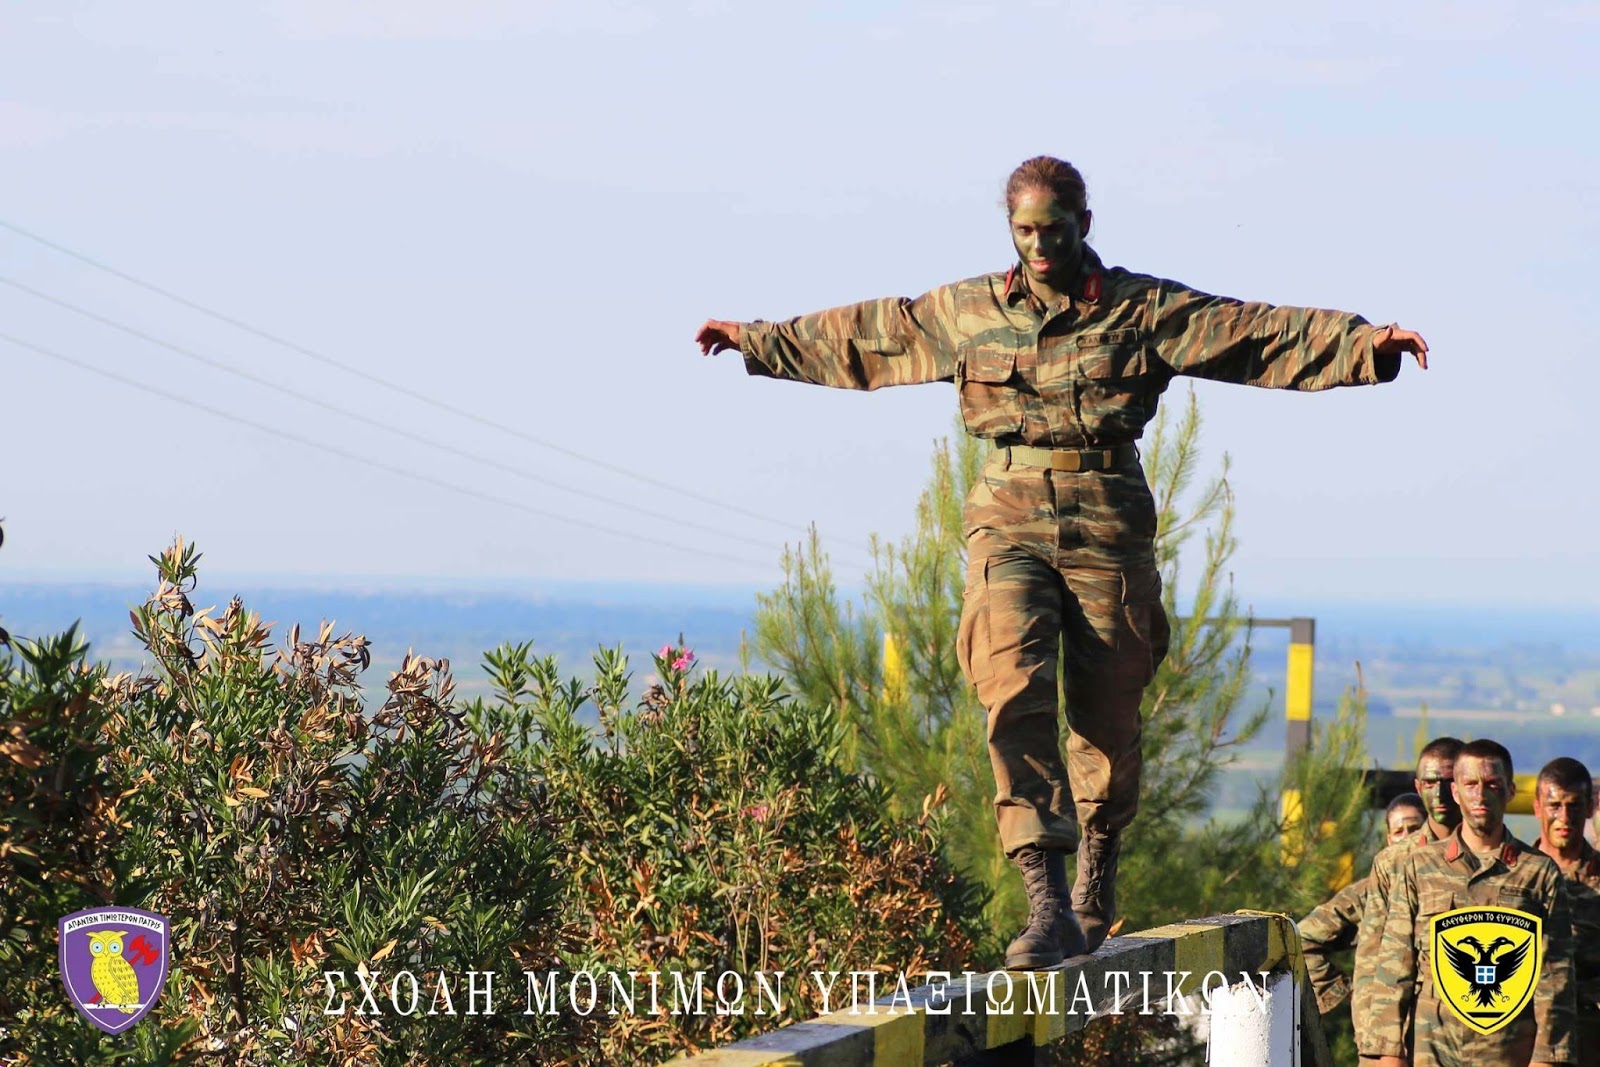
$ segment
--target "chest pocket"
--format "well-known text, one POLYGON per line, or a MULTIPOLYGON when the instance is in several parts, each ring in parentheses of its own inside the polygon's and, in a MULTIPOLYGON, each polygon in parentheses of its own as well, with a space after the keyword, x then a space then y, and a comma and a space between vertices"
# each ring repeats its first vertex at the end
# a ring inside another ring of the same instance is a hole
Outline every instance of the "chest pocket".
POLYGON ((1543 902, 1536 899, 1529 887, 1514 885, 1503 885, 1498 888, 1497 901, 1499 906, 1516 910, 1539 917, 1544 916, 1545 910, 1543 902))
POLYGON ((1455 909, 1454 895, 1447 889, 1424 888, 1419 890, 1417 915, 1416 920, 1419 929, 1423 929, 1431 917, 1450 911, 1455 909))
POLYGON ((1075 366, 1076 390, 1076 414, 1081 426, 1101 439, 1120 440, 1134 438, 1154 414, 1157 401, 1168 380, 1156 374, 1140 331, 1130 328, 1084 332, 1076 338, 1075 366))
POLYGON ((962 347, 957 379, 962 418, 968 432, 975 436, 992 438, 1021 431, 1023 419, 1022 403, 1016 387, 1016 350, 1011 346, 974 344, 962 347))
POLYGON ((1078 351, 1077 367, 1080 375, 1091 382, 1110 384, 1119 379, 1141 378, 1148 373, 1149 363, 1137 329, 1119 329, 1081 335, 1077 340, 1076 347, 1078 351))

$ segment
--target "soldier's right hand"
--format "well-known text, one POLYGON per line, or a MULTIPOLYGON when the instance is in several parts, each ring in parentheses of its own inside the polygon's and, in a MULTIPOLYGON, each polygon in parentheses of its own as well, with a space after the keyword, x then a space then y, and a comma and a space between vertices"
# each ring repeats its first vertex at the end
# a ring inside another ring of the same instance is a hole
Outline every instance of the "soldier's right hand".
POLYGON ((740 322, 719 320, 707 320, 698 332, 695 339, 700 346, 704 356, 740 348, 742 331, 740 322))

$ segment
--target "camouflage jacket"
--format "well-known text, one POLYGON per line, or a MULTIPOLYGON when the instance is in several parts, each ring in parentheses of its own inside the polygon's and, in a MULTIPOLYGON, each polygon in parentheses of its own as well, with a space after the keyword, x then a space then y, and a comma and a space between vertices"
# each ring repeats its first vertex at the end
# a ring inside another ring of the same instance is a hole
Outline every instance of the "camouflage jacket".
MULTIPOLYGON (((1570 1059, 1576 1004, 1571 980, 1573 949, 1566 883, 1554 862, 1507 833, 1500 854, 1486 865, 1463 844, 1458 828, 1448 839, 1410 850, 1395 874, 1376 957, 1370 1004, 1375 1015, 1369 1035, 1378 1052, 1361 1051, 1365 1055, 1406 1055, 1405 1020, 1416 1013, 1417 1006, 1437 999, 1433 982, 1430 937, 1433 916, 1477 904, 1513 908, 1543 919, 1544 964, 1534 989, 1531 1016, 1536 1033, 1532 1061, 1564 1062, 1570 1059)), ((1513 1040, 1519 1027, 1516 1022, 1483 1041, 1513 1040)))
POLYGON ((1300 921, 1298 927, 1302 942, 1309 980, 1316 995, 1319 1012, 1325 1014, 1337 1008, 1350 993, 1351 980, 1335 968, 1331 959, 1332 953, 1355 946, 1364 902, 1371 876, 1346 886, 1300 921))
POLYGON ((1377 950, 1381 940, 1391 886, 1398 870, 1411 850, 1441 839, 1435 838, 1430 821, 1411 835, 1379 851, 1369 872, 1367 893, 1357 936, 1352 983, 1352 1021, 1359 1053, 1363 1056, 1378 1056, 1377 1045, 1367 1037, 1376 1019, 1372 998, 1377 950))
MULTIPOLYGON (((967 432, 1003 444, 1077 449, 1135 442, 1156 412, 1160 395, 1176 374, 1301 392, 1386 381, 1397 376, 1401 357, 1374 355, 1372 326, 1359 316, 1333 311, 1273 306, 1208 295, 1169 281, 1104 265, 1086 246, 1083 270, 1072 293, 1048 308, 1035 296, 1018 267, 936 288, 920 297, 866 301, 774 323, 742 324, 741 350, 749 374, 862 390, 937 381, 953 381, 967 432)), ((966 511, 967 534, 988 528, 1060 565, 1116 569, 1151 563, 1156 508, 1136 457, 1104 471, 1061 472, 1006 463, 1006 453, 997 451, 972 491, 966 511)))
POLYGON ((1574 978, 1580 1012, 1600 1013, 1600 852, 1585 840, 1581 856, 1573 869, 1562 872, 1566 875, 1575 947, 1574 958, 1574 978))

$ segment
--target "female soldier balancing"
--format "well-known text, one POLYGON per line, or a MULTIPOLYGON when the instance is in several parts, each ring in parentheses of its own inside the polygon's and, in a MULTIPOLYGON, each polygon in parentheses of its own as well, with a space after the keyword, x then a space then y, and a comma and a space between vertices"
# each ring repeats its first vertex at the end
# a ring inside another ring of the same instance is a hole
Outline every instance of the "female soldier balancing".
POLYGON ((1040 156, 1018 166, 1007 182, 1004 199, 1018 262, 1010 269, 942 286, 920 297, 869 301, 774 323, 709 320, 696 335, 703 354, 738 349, 750 374, 856 389, 953 380, 966 430, 997 445, 966 504, 967 582, 958 638, 958 659, 987 713, 988 746, 996 784, 995 810, 1003 848, 1022 873, 1030 908, 1026 926, 1006 952, 1008 969, 1038 969, 1096 949, 1113 923, 1120 836, 1137 809, 1141 764, 1141 695, 1166 651, 1168 632, 1154 556, 1155 507, 1134 445, 1174 375, 1304 391, 1393 380, 1407 351, 1426 369, 1427 346, 1418 334, 1342 312, 1273 306, 1208 295, 1167 280, 1104 265, 1083 239, 1091 224, 1083 179, 1073 165, 1040 156), (1065 658, 1068 758, 1063 766, 1058 732, 1057 647, 1065 658), (1076 850, 1076 879, 1069 894, 1065 856, 1076 850))

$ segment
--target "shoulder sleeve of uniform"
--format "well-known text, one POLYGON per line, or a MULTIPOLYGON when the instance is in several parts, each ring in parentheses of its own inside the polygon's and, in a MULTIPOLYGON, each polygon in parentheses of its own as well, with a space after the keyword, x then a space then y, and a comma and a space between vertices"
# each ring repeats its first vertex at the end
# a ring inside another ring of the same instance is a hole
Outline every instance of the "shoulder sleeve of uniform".
POLYGON ((1566 880, 1555 863, 1542 855, 1537 856, 1545 862, 1537 877, 1541 897, 1549 903, 1543 931, 1544 961, 1534 992, 1534 1010, 1537 1032, 1532 1060, 1538 1062, 1566 1062, 1574 1060, 1575 1027, 1577 1023, 1576 987, 1573 974, 1574 948, 1570 923, 1570 906, 1566 880))
POLYGON ((1383 930, 1389 882, 1392 871, 1393 855, 1392 846, 1380 850, 1374 860, 1362 901, 1361 915, 1356 938, 1352 983, 1352 1019, 1367 1020, 1373 1017, 1371 998, 1377 953, 1383 930))
POLYGON ((916 298, 889 298, 842 306, 774 323, 759 321, 742 324, 740 348, 749 374, 859 390, 952 379, 955 372, 955 292, 958 285, 940 287, 916 298))
POLYGON ((1400 356, 1377 356, 1372 350, 1373 327, 1359 315, 1322 309, 1277 306, 1211 295, 1169 280, 1157 279, 1149 294, 1146 327, 1155 352, 1175 373, 1261 387, 1308 391, 1393 380, 1399 373, 1400 356))
POLYGON ((1364 1056, 1405 1056, 1407 1025, 1412 1015, 1417 957, 1414 941, 1417 905, 1417 853, 1414 849, 1398 863, 1386 903, 1369 890, 1368 907, 1383 907, 1382 927, 1372 964, 1369 987, 1362 1001, 1365 1016, 1354 1019, 1360 1053, 1364 1056))

